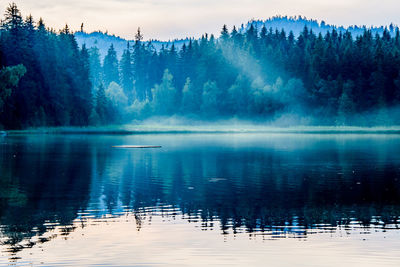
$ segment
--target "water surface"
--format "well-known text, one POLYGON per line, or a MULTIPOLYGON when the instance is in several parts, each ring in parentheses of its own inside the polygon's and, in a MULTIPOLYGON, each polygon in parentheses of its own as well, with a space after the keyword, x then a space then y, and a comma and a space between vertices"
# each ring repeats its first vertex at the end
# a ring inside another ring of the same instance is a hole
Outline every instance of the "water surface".
POLYGON ((164 134, 124 135, 22 135, 0 137, 0 264, 59 266, 103 265, 107 266, 206 265, 298 266, 400 266, 400 136, 393 134, 237 134, 164 134), (147 149, 112 148, 124 145, 159 145, 163 148, 147 149))

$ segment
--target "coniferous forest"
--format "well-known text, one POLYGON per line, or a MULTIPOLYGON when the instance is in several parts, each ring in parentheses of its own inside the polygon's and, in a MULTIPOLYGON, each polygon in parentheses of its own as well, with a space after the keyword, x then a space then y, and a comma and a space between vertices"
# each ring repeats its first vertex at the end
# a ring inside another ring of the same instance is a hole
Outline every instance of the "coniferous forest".
POLYGON ((59 32, 47 27, 41 18, 37 22, 30 16, 23 18, 16 4, 10 4, 6 10, 1 24, 0 39, 0 127, 6 129, 17 129, 46 126, 82 126, 126 123, 151 117, 177 116, 200 120, 228 119, 233 118, 285 125, 349 125, 370 126, 399 124, 400 114, 397 109, 400 103, 400 33, 397 27, 386 28, 381 34, 373 34, 370 29, 365 28, 362 34, 353 35, 350 31, 338 31, 334 29, 316 34, 306 26, 298 36, 284 29, 258 28, 251 25, 243 30, 223 28, 219 36, 204 34, 200 39, 190 39, 178 50, 174 45, 156 50, 150 41, 145 41, 139 28, 133 42, 129 43, 120 59, 112 45, 103 60, 97 48, 79 47, 73 33, 67 26, 59 32))

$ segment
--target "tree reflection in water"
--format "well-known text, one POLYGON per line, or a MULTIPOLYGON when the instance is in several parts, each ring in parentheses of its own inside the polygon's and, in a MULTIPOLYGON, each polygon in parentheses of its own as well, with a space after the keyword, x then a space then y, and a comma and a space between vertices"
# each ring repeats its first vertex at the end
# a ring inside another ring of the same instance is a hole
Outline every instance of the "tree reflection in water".
POLYGON ((1 145, 0 162, 0 217, 2 250, 15 255, 19 251, 50 240, 57 236, 67 237, 70 232, 89 223, 103 223, 102 219, 116 218, 128 214, 136 223, 138 231, 151 216, 179 217, 191 222, 199 222, 204 229, 219 227, 222 234, 248 233, 276 238, 294 237, 305 238, 311 233, 335 231, 338 226, 349 230, 355 227, 381 229, 397 229, 399 225, 400 205, 400 138, 393 136, 380 136, 256 135, 209 135, 86 136, 75 135, 33 136, 11 136, 4 139, 1 145), (123 150, 110 147, 121 144, 161 144, 164 148, 155 150, 123 150))

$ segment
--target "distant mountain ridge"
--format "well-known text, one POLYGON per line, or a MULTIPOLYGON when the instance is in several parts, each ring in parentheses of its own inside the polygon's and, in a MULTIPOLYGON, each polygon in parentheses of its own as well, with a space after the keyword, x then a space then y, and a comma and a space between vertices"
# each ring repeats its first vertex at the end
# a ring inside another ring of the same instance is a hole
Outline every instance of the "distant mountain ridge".
MULTIPOLYGON (((252 24, 259 32, 264 25, 267 29, 280 30, 284 29, 288 34, 291 30, 295 36, 298 36, 303 30, 305 26, 310 30, 317 34, 321 33, 323 34, 334 29, 340 32, 350 31, 354 36, 361 35, 365 29, 371 30, 372 34, 382 34, 386 28, 393 36, 399 28, 392 24, 388 26, 373 27, 361 26, 352 26, 348 27, 338 26, 328 24, 323 21, 319 22, 319 21, 300 16, 291 17, 285 16, 276 16, 265 20, 251 20, 245 24, 242 24, 238 29, 239 32, 244 33, 252 24)), ((84 43, 88 48, 93 47, 98 48, 102 57, 106 55, 107 51, 111 44, 113 44, 119 58, 127 46, 127 42, 133 43, 134 41, 125 39, 118 36, 107 34, 109 33, 97 32, 88 33, 84 32, 76 32, 75 35, 77 41, 80 48, 84 43)), ((182 45, 189 42, 190 38, 179 39, 168 41, 150 40, 151 43, 157 51, 163 47, 167 48, 174 44, 177 49, 181 49, 182 45)))
MULTIPOLYGON (((97 32, 88 33, 84 32, 76 32, 75 37, 80 47, 85 43, 87 48, 96 47, 99 49, 100 54, 103 59, 112 43, 117 53, 118 58, 120 58, 124 50, 127 46, 128 41, 132 44, 135 42, 132 40, 127 40, 118 36, 107 34, 109 33, 97 32)), ((162 47, 169 48, 173 43, 178 50, 184 43, 188 43, 190 39, 186 38, 187 39, 180 39, 170 41, 166 41, 150 40, 151 43, 158 52, 162 47)))
POLYGON ((252 25, 253 25, 259 32, 264 25, 268 31, 270 28, 279 30, 284 29, 288 34, 291 30, 296 37, 302 32, 305 26, 310 30, 317 34, 321 33, 323 34, 334 29, 339 32, 350 31, 354 36, 361 35, 365 29, 371 30, 373 35, 378 34, 382 34, 385 29, 391 32, 391 34, 395 34, 395 30, 399 28, 391 23, 389 26, 371 27, 363 26, 359 26, 355 25, 347 27, 341 26, 337 26, 328 24, 324 21, 319 22, 318 20, 308 19, 306 17, 298 16, 293 17, 283 16, 277 16, 264 20, 250 20, 245 26, 243 25, 239 28, 242 33, 252 25))

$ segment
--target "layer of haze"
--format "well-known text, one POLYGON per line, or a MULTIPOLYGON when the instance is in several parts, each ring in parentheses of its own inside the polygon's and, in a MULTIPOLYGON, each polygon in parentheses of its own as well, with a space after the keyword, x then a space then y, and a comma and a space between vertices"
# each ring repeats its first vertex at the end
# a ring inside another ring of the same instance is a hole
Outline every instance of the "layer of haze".
POLYGON ((47 25, 56 29, 63 28, 67 22, 73 30, 79 30, 82 22, 85 26, 85 30, 89 32, 99 30, 106 31, 129 39, 133 38, 137 27, 141 27, 145 34, 145 39, 158 39, 163 40, 188 37, 198 37, 205 32, 218 34, 222 25, 226 24, 230 27, 244 23, 251 19, 264 19, 276 15, 300 15, 319 20, 324 20, 328 23, 338 25, 387 25, 391 23, 400 24, 400 18, 398 14, 400 4, 398 0, 297 0, 161 0, 42 0, 38 1, 32 0, 0 0, 0 8, 4 10, 10 1, 14 1, 19 7, 24 15, 31 13, 36 19, 42 16, 47 25))

